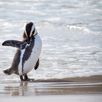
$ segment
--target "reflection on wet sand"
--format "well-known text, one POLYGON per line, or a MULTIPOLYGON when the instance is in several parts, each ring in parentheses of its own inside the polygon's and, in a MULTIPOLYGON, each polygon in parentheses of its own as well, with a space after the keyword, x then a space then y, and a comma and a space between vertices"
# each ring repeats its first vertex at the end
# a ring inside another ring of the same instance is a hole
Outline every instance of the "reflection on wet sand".
POLYGON ((5 86, 4 90, 8 93, 6 94, 9 94, 11 96, 24 96, 26 91, 29 89, 27 89, 28 87, 27 86, 28 82, 21 82, 20 85, 14 86, 16 85, 9 85, 5 86))
POLYGON ((11 85, 6 85, 4 89, 4 91, 8 94, 6 95, 15 96, 26 96, 33 95, 37 95, 37 90, 36 92, 37 88, 32 87, 34 86, 29 86, 29 82, 21 82, 19 85, 15 86, 16 85, 13 85, 9 86, 11 85))
POLYGON ((63 79, 61 79, 41 80, 35 80, 31 82, 7 82, 3 83, 3 81, 0 85, 1 87, 2 85, 0 92, 1 90, 0 95, 15 96, 26 96, 43 95, 58 95, 75 94, 102 94, 102 79, 101 81, 102 77, 100 75, 98 79, 98 76, 97 78, 95 77, 97 80, 93 80, 94 77, 90 77, 92 78, 88 77, 87 77, 85 81, 85 78, 74 78, 70 79, 73 81, 69 81, 66 79, 61 80, 63 79), (101 80, 98 80, 99 78, 101 80))
POLYGON ((60 87, 51 88, 53 87, 47 88, 48 87, 44 88, 40 88, 36 87, 38 88, 32 88, 34 87, 28 88, 30 87, 26 85, 28 84, 16 87, 12 87, 8 86, 9 87, 5 87, 5 91, 6 91, 8 95, 13 96, 22 96, 37 95, 59 95, 63 94, 61 95, 66 94, 78 94, 93 93, 102 93, 102 84, 100 85, 96 85, 90 86, 86 85, 88 86, 80 86, 80 84, 78 88, 78 86, 76 87, 71 88, 69 87, 65 88, 67 87, 63 88, 65 87, 58 88, 60 87))

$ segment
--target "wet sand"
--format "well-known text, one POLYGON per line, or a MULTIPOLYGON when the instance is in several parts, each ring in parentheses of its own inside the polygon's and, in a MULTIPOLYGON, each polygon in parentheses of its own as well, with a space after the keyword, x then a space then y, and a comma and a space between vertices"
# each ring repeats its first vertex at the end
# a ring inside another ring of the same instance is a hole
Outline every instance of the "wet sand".
POLYGON ((22 82, 15 80, 9 80, 1 81, 0 84, 0 96, 31 96, 52 95, 70 95, 75 94, 73 95, 88 94, 102 94, 102 76, 100 75, 101 76, 97 75, 99 76, 82 77, 71 78, 57 79, 49 79, 43 80, 45 79, 34 80, 30 82, 22 82))
POLYGON ((101 76, 97 75, 99 76, 82 77, 71 78, 57 79, 49 79, 43 80, 45 79, 34 80, 30 82, 22 82, 15 80, 8 80, 0 81, 0 102, 19 102, 24 102, 24 100, 31 102, 35 101, 36 102, 43 102, 41 101, 48 102, 52 101, 54 102, 58 101, 60 102, 65 101, 63 102, 68 102, 69 99, 70 101, 71 102, 101 102, 102 100, 102 76, 100 75, 101 76), (5 96, 7 97, 9 98, 5 98, 5 96))

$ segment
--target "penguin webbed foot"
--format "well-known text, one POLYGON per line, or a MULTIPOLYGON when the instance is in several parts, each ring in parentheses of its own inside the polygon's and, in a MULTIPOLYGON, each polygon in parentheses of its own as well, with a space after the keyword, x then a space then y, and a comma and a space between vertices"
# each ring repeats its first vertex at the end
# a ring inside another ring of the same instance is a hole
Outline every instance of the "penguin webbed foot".
POLYGON ((26 75, 21 75, 20 77, 21 81, 34 81, 34 79, 27 78, 29 77, 26 75))

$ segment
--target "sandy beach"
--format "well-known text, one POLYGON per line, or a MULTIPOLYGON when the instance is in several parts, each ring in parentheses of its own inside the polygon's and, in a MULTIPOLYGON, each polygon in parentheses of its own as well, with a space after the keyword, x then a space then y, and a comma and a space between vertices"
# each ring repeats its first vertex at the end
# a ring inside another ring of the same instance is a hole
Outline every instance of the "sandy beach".
POLYGON ((70 78, 60 79, 49 79, 45 80, 41 79, 37 80, 33 80, 32 82, 28 82, 12 81, 11 80, 5 81, 0 82, 0 101, 3 102, 18 102, 16 101, 23 102, 25 100, 31 102, 35 101, 36 102, 43 102, 41 101, 48 102, 54 102, 58 101, 60 102, 65 101, 63 102, 68 102, 69 99, 70 101, 71 102, 101 102, 102 100, 102 76, 100 75, 97 76, 83 77, 70 78), (6 96, 7 98, 4 97, 6 96))
POLYGON ((41 96, 27 97, 14 97, 4 98, 0 98, 0 101, 3 102, 19 102, 17 101, 22 102, 26 102, 24 101, 29 102, 58 102, 56 101, 61 102, 70 102, 68 101, 73 102, 102 102, 102 95, 97 95, 99 94, 95 95, 67 95, 63 96, 65 95, 61 96, 60 95, 56 96, 41 96))
POLYGON ((31 96, 52 95, 63 95, 80 94, 102 94, 102 76, 100 75, 97 76, 83 77, 70 78, 60 79, 49 79, 43 80, 45 79, 34 80, 30 82, 22 82, 14 80, 9 80, 1 81, 0 84, 0 96, 31 96))

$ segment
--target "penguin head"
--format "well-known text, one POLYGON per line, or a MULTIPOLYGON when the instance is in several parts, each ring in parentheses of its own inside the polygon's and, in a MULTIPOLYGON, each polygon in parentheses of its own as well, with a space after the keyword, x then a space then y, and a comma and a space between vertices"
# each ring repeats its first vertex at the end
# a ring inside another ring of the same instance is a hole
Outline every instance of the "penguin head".
POLYGON ((26 24, 25 29, 23 36, 24 38, 29 39, 33 36, 37 34, 37 32, 35 26, 33 22, 30 22, 26 24))

